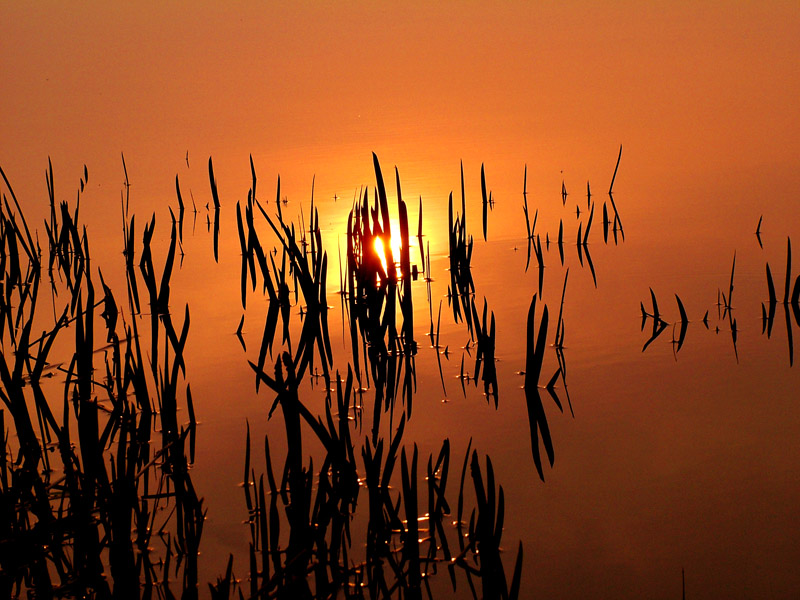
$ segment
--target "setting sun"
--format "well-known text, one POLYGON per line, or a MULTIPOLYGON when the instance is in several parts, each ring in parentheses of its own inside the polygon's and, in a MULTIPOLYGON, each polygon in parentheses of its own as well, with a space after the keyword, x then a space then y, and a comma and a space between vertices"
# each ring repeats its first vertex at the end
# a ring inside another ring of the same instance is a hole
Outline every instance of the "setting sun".
MULTIPOLYGON (((402 244, 399 234, 390 235, 390 249, 393 263, 394 263, 398 277, 400 276, 399 266, 402 244)), ((385 273, 388 273, 387 258, 383 238, 375 236, 373 244, 374 251, 380 260, 385 273)), ((392 218, 392 231, 399 231, 399 227, 392 218)))

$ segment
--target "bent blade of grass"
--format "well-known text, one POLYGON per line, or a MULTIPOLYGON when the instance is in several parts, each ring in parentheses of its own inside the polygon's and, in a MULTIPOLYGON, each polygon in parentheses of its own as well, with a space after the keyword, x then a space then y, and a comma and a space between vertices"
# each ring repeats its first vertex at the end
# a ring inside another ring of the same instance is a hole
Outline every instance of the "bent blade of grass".
POLYGON ((594 287, 597 288, 597 281, 596 274, 589 249, 589 247, 585 245, 584 249, 584 253, 592 276, 594 287))
POLYGON ((176 191, 179 207, 179 238, 182 243, 183 218, 185 210, 184 201, 183 203, 179 182, 178 176, 176 173, 176 180, 175 178, 176 187, 176 191))
POLYGON ((791 281, 791 241, 789 237, 787 237, 787 257, 786 266, 785 289, 784 298, 783 300, 784 304, 787 304, 789 300, 790 287, 791 281))
POLYGON ((763 218, 762 214, 759 219, 755 233, 759 247, 763 249, 763 246, 761 238, 761 233, 760 231, 763 218))
POLYGON ((769 300, 770 305, 774 305, 777 301, 775 288, 768 261, 766 264, 766 275, 768 288, 769 300))
POLYGON ((592 223, 594 211, 594 204, 592 203, 590 208, 590 212, 587 224, 582 243, 585 247, 587 245, 590 231, 592 223))
POLYGON ((527 237, 530 239, 531 235, 531 229, 530 225, 528 208, 527 197, 527 165, 526 163, 524 168, 523 189, 523 209, 525 217, 527 237))
POLYGON ((212 159, 212 157, 209 157, 208 166, 210 185, 214 207, 218 210, 220 206, 217 184, 214 174, 212 159))
POLYGON ((568 278, 569 268, 566 269, 562 291, 562 295, 559 310, 556 329, 556 336, 554 344, 557 347, 563 347, 563 309, 568 278))
POLYGON ((667 326, 666 322, 660 319, 654 319, 653 329, 651 337, 647 340, 642 349, 643 353, 649 345, 663 333, 667 326))
POLYGON ((791 303, 793 307, 797 307, 800 302, 800 274, 795 280, 795 282, 792 293, 791 299, 791 303))
POLYGON ((684 306, 681 300, 677 294, 675 294, 676 300, 678 305, 679 311, 681 318, 681 322, 683 323, 687 323, 688 319, 687 314, 684 308, 684 306))
MULTIPOLYGON (((620 146, 618 157, 608 192, 610 196, 613 191, 613 187, 616 177, 621 159, 622 151, 622 143, 620 146)), ((616 207, 615 210, 616 213, 616 207)))

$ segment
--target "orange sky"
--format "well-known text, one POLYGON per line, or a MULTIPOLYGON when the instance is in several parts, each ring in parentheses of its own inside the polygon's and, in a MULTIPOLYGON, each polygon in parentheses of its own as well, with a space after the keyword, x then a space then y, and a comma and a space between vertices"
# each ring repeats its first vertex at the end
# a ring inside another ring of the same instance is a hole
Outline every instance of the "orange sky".
POLYGON ((223 178, 227 167, 247 177, 247 155, 252 153, 265 176, 295 171, 302 181, 284 180, 306 191, 310 172, 335 185, 369 183, 371 150, 416 176, 418 169, 453 165, 459 159, 498 163, 512 161, 515 180, 522 162, 549 173, 566 169, 578 174, 598 167, 606 178, 619 143, 625 143, 627 166, 654 179, 679 172, 696 174, 745 169, 789 172, 800 151, 800 111, 795 110, 800 91, 800 16, 795 2, 678 3, 598 2, 534 3, 466 2, 432 7, 425 3, 233 3, 223 8, 213 3, 137 3, 123 6, 89 2, 78 6, 42 1, 34 7, 5 3, 1 9, 0 69, 5 79, 0 101, 0 163, 16 186, 44 186, 42 174, 49 154, 71 187, 84 162, 97 181, 119 187, 119 151, 124 151, 142 189, 168 190, 188 148, 197 165, 214 154, 223 178))

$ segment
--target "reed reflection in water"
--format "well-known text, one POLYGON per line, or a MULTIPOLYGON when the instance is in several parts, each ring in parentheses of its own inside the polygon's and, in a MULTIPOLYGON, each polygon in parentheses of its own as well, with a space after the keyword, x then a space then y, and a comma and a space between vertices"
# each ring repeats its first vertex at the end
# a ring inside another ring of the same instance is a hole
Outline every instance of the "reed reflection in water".
MULTIPOLYGON (((252 184, 246 202, 235 204, 241 255, 241 318, 236 332, 252 372, 255 392, 268 394, 270 419, 280 407, 286 447, 276 447, 274 431, 264 437, 264 467, 253 461, 249 424, 244 452, 244 504, 250 536, 246 579, 236 579, 232 555, 222 577, 208 586, 212 597, 418 597, 469 591, 476 598, 516 598, 524 588, 522 540, 504 561, 500 551, 507 500, 490 457, 467 445, 458 483, 450 482, 451 440, 443 436, 439 450, 421 458, 416 440, 406 437, 410 422, 427 417, 415 404, 419 361, 435 354, 444 397, 449 345, 441 343, 441 303, 433 299, 430 244, 423 252, 422 199, 419 203, 417 238, 419 264, 413 263, 408 211, 395 170, 397 206, 394 220, 377 156, 373 156, 376 186, 360 190, 347 217, 346 252, 338 286, 347 352, 334 351, 329 324, 329 259, 312 188, 308 220, 289 221, 279 183, 273 206, 258 197, 255 165, 251 159, 252 184), (429 345, 420 343, 414 324, 415 306, 424 287, 428 317, 429 345), (260 341, 248 351, 243 332, 255 309, 264 324, 260 341), (323 386, 323 411, 311 409, 309 386, 323 386)), ((197 596, 205 584, 197 560, 208 505, 195 490, 190 471, 199 437, 192 394, 186 378, 185 349, 189 332, 189 306, 176 316, 170 304, 173 271, 182 261, 186 211, 178 179, 167 248, 160 270, 154 246, 156 215, 139 231, 129 208, 130 187, 123 158, 123 224, 126 308, 121 307, 98 269, 102 298, 97 297, 87 234, 81 225, 80 194, 74 206, 56 202, 51 168, 48 172, 50 219, 45 223, 46 249, 41 249, 7 180, 0 224, 3 253, 2 336, 3 449, 0 476, 4 520, 1 586, 6 595, 123 595, 134 588, 139 597, 197 596), (64 382, 45 381, 56 370, 64 374, 64 382), (182 407, 189 421, 177 420, 182 407), (11 434, 5 434, 7 410, 11 434), (56 363, 50 353, 64 354, 56 363)), ((526 168, 521 201, 526 224, 527 269, 535 256, 539 284, 528 305, 522 370, 532 461, 541 480, 557 454, 541 389, 563 413, 563 398, 574 415, 567 387, 565 303, 569 270, 555 280, 561 293, 554 334, 542 293, 550 255, 550 232, 537 232, 538 210, 529 218, 526 168), (555 360, 555 372, 542 382, 543 367, 555 360)), ((459 381, 464 398, 469 383, 481 391, 490 409, 501 410, 509 381, 498 379, 497 319, 472 275, 475 244, 467 226, 466 193, 462 165, 460 212, 448 201, 448 310, 468 341, 461 349, 459 381)), ((599 284, 590 253, 594 203, 588 183, 585 210, 577 203, 575 238, 560 220, 556 245, 564 268, 564 247, 574 238, 579 265, 599 284)), ((621 159, 621 148, 603 209, 603 244, 623 244, 625 235, 612 191, 621 159)), ((789 239, 784 297, 790 365, 793 361, 792 316, 799 327, 800 276, 793 283, 789 239)), ((214 206, 205 208, 215 263, 219 261, 221 198, 210 159, 209 182, 214 206)), ((733 315, 735 254, 729 282, 717 303, 719 322, 727 323, 737 357, 737 322, 733 315)), ((650 310, 641 303, 642 330, 650 319, 654 326, 644 352, 669 326, 650 287, 650 310)), ((769 300, 762 307, 762 330, 769 338, 778 300, 769 264, 765 265, 769 300)), ((676 358, 684 344, 690 320, 678 293, 673 345, 676 358)), ((494 202, 482 168, 482 235, 488 237, 494 202)), ((85 168, 78 187, 89 181, 85 168)))

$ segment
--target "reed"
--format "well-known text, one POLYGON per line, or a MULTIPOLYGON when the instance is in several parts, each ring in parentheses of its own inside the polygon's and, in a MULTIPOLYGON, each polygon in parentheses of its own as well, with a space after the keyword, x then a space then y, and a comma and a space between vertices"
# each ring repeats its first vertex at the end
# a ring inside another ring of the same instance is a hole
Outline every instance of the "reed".
POLYGON ((120 325, 126 319, 99 269, 102 298, 96 297, 88 237, 80 222, 80 195, 86 188, 88 169, 84 167, 74 211, 64 201, 57 206, 51 163, 46 175, 50 205, 49 221, 45 223, 51 293, 64 308, 40 338, 31 341, 32 322, 45 322, 37 310, 41 276, 40 249, 36 249, 22 211, 4 173, 0 171, 14 203, 15 213, 5 198, 0 213, 3 273, 2 329, 3 345, 15 348, 13 363, 5 352, 0 363, 0 397, 9 413, 23 461, 7 462, 8 438, 3 435, 0 494, 8 524, 2 538, 25 549, 19 558, 1 554, 0 587, 10 595, 19 595, 23 588, 35 594, 122 596, 122 590, 149 598, 156 583, 168 591, 170 562, 175 555, 183 598, 197 597, 197 554, 204 516, 201 499, 195 493, 187 469, 194 451, 195 418, 188 384, 184 395, 179 387, 184 367, 183 353, 189 325, 188 308, 179 335, 168 310, 170 277, 177 239, 175 215, 164 271, 157 279, 150 245, 155 219, 145 227, 139 271, 134 268, 135 221, 127 213, 130 184, 123 156, 124 186, 123 202, 125 265, 131 324, 120 325), (43 384, 51 353, 69 326, 74 329, 73 352, 58 368, 65 374, 60 423, 45 395, 43 384), (150 365, 143 361, 137 322, 139 276, 150 297, 153 339, 150 365), (190 417, 188 426, 178 424, 176 414, 180 397, 184 396, 190 417), (96 348, 97 315, 105 328, 106 347, 96 348), (159 537, 168 541, 161 559, 156 561, 154 544, 159 537), (36 414, 37 433, 27 407, 29 401, 36 414), (95 363, 99 349, 105 351, 102 368, 95 363), (37 538, 38 548, 24 541, 37 538), (190 439, 188 456, 185 450, 185 439, 190 439), (151 435, 160 428, 160 440, 151 435))
POLYGON ((621 160, 622 152, 622 145, 620 145, 618 157, 609 188, 608 194, 614 213, 613 228, 615 243, 617 239, 617 230, 621 233, 624 242, 624 230, 622 224, 622 222, 613 197, 613 187, 621 160))
MULTIPOLYGON (((312 182, 310 203, 301 205, 299 222, 288 218, 278 176, 274 206, 259 198, 255 164, 250 156, 251 189, 235 209, 241 263, 238 296, 243 310, 235 332, 253 373, 255 392, 268 395, 269 417, 284 429, 285 448, 265 435, 263 465, 253 456, 248 422, 242 474, 249 542, 243 571, 250 576, 238 584, 232 554, 208 588, 212 598, 421 597, 440 568, 446 567, 454 590, 490 598, 520 597, 523 550, 520 541, 510 580, 506 576, 500 545, 507 507, 490 458, 467 445, 455 506, 450 476, 450 440, 425 458, 406 436, 416 390, 415 269, 410 252, 409 216, 396 167, 395 184, 399 231, 392 231, 388 195, 378 157, 373 155, 375 186, 358 192, 347 220, 346 257, 339 256, 339 288, 348 354, 334 357, 328 324, 327 283, 329 263, 312 182), (260 311, 265 326, 246 344, 245 314, 260 311), (324 405, 315 413, 305 392, 323 378, 324 405), (365 540, 353 540, 359 494, 366 527, 365 540), (373 250, 376 238, 383 240, 386 267, 373 250), (400 235, 400 256, 393 256, 389 237, 400 235), (456 528, 446 526, 456 507, 456 528)), ((190 476, 199 434, 193 395, 185 374, 191 311, 174 305, 172 282, 183 253, 184 197, 176 175, 177 210, 163 231, 154 215, 142 225, 129 210, 131 186, 123 156, 122 227, 127 308, 121 308, 99 270, 94 269, 79 206, 57 205, 51 165, 47 177, 51 208, 46 226, 51 290, 58 301, 48 331, 32 340, 43 263, 12 190, 0 209, 3 279, 0 327, 5 349, 0 365, 0 428, 4 450, 0 455, 0 537, 18 542, 19 554, 1 559, 0 589, 18 595, 29 589, 44 597, 58 593, 112 595, 135 589, 139 597, 172 597, 171 586, 187 599, 199 596, 198 554, 207 509, 190 476), (69 327, 74 353, 65 358, 63 408, 56 412, 41 383, 55 349, 69 327), (19 460, 9 460, 7 424, 19 441, 19 460), (178 420, 184 409, 189 422, 178 420)), ((465 398, 467 381, 482 382, 483 396, 498 409, 497 323, 486 297, 479 308, 471 268, 473 240, 467 229, 463 163, 460 213, 449 196, 448 241, 453 322, 463 324, 469 338, 462 352, 459 378, 465 398), (465 373, 465 358, 475 351, 473 374, 465 373)), ((528 310, 524 385, 534 466, 544 481, 542 450, 553 467, 554 446, 539 388, 546 353, 549 317, 546 304, 537 325, 535 304, 542 299, 545 265, 541 236, 536 233, 538 209, 528 218, 526 166, 522 187, 529 261, 532 248, 539 268, 538 287, 528 310)), ((442 359, 449 360, 447 341, 441 337, 442 301, 434 329, 430 242, 423 253, 422 201, 420 197, 417 232, 429 306, 431 344, 436 353, 443 393, 447 397, 442 359)), ((564 305, 569 268, 565 272, 554 341, 556 369, 543 386, 562 413, 559 380, 574 417, 566 379, 564 305)), ((211 158, 207 164, 213 206, 206 211, 218 263, 221 201, 211 158)), ((579 225, 576 246, 597 280, 588 249, 595 205, 587 182, 587 221, 579 225)), ((488 212, 495 203, 481 165, 482 232, 488 239, 488 212)), ((663 324, 651 289, 654 322, 663 324)), ((563 266, 563 221, 557 239, 563 266)), ((614 234, 622 225, 614 206, 614 234)), ((604 203, 604 240, 610 219, 604 203)), ((566 205, 566 185, 562 180, 562 205, 566 205)), ((87 168, 78 184, 86 189, 87 168)))
POLYGON ((555 337, 553 344, 557 349, 563 349, 564 334, 563 311, 565 295, 569 272, 568 268, 565 273, 564 282, 562 290, 562 294, 556 326, 555 337))
MULTIPOLYGON (((460 555, 452 557, 444 520, 450 509, 445 493, 449 468, 449 442, 445 440, 435 464, 431 455, 427 463, 427 487, 419 485, 417 449, 410 456, 403 444, 404 425, 411 416, 410 399, 413 389, 413 329, 407 316, 413 309, 406 226, 398 176, 397 186, 401 228, 400 279, 368 253, 375 236, 387 235, 388 220, 383 219, 387 205, 376 156, 376 188, 374 210, 367 211, 366 192, 348 219, 348 306, 353 335, 352 360, 365 359, 373 382, 372 427, 360 445, 369 510, 365 562, 348 562, 349 532, 347 525, 355 508, 359 477, 355 459, 357 413, 348 408, 354 379, 350 366, 345 387, 337 374, 336 403, 327 396, 325 419, 315 419, 299 396, 303 360, 299 349, 294 356, 283 351, 271 376, 260 364, 251 363, 258 380, 277 394, 270 415, 281 405, 289 445, 284 470, 284 513, 291 532, 286 550, 273 545, 280 520, 276 503, 270 504, 268 520, 263 515, 267 510, 262 493, 251 496, 249 490, 256 480, 247 451, 245 462, 246 503, 251 516, 251 597, 327 597, 357 582, 374 595, 392 595, 399 589, 407 597, 420 597, 429 573, 435 573, 437 563, 445 562, 455 588, 457 567, 464 571, 472 588, 471 576, 480 576, 486 590, 503 589, 502 598, 519 595, 522 557, 520 548, 511 585, 506 583, 499 557, 499 535, 502 528, 502 490, 497 514, 492 474, 486 487, 472 471, 478 505, 473 513, 473 524, 465 542, 464 531, 458 527, 460 555), (302 422, 326 451, 319 472, 297 460, 303 452, 302 422), (427 505, 427 552, 423 552, 420 506, 427 505), (398 299, 404 326, 398 335, 391 306, 398 299), (400 464, 400 492, 391 491, 398 460, 400 464), (485 522, 496 522, 492 537, 481 537, 485 522), (392 426, 397 401, 406 405, 399 413, 399 426, 392 426), (367 340, 367 351, 360 355, 358 339, 367 340), (266 560, 263 549, 269 537, 270 559, 266 560), (306 585, 313 574, 314 592, 306 585), (331 408, 338 407, 338 423, 331 408), (402 381, 403 393, 395 393, 402 381)), ((497 392, 494 368, 495 323, 486 303, 480 316, 471 292, 452 298, 470 325, 476 348, 475 380, 483 378, 488 397, 497 392)), ((298 275, 298 284, 310 315, 316 310, 306 297, 308 288, 303 285, 303 266, 293 249, 292 228, 278 216, 271 228, 298 275)), ((464 267, 464 280, 454 286, 455 291, 475 289, 468 268, 471 251, 462 217, 451 219, 451 237, 464 267)), ((441 365, 440 339, 441 303, 435 332, 431 318, 431 341, 441 365)), ((303 326, 297 348, 309 346, 314 332, 303 326)), ((268 480, 272 480, 268 443, 265 439, 268 480)), ((464 502, 463 472, 458 506, 460 515, 464 502)), ((321 239, 312 244, 312 255, 321 251, 321 239)), ((274 498, 277 484, 270 483, 274 498)), ((276 299, 270 298, 269 313, 276 299)))
POLYGON ((788 305, 790 296, 791 274, 791 241, 789 237, 787 237, 787 255, 786 266, 785 287, 783 303, 788 305))
POLYGON ((761 238, 761 225, 763 220, 763 216, 762 214, 759 218, 759 219, 755 233, 757 241, 758 241, 759 247, 763 249, 763 246, 761 238))
POLYGON ((652 319, 653 323, 652 329, 650 337, 645 343, 642 349, 642 353, 646 350, 648 346, 660 336, 666 328, 667 322, 662 319, 659 310, 656 297, 654 291, 650 287, 650 291, 652 306, 652 313, 647 313, 644 308, 643 303, 640 304, 642 315, 642 330, 648 317, 652 319))
POLYGON ((546 417, 538 390, 538 383, 544 357, 548 324, 548 307, 544 306, 537 335, 535 331, 535 316, 536 298, 534 294, 529 308, 527 322, 527 343, 525 377, 524 389, 526 397, 530 426, 532 455, 539 477, 544 481, 544 476, 538 440, 540 434, 551 468, 554 460, 554 452, 546 417))
POLYGON ((487 239, 488 209, 489 203, 489 199, 487 196, 487 192, 485 176, 484 166, 482 163, 481 168, 481 181, 482 203, 482 215, 483 233, 484 241, 488 240, 487 239))
POLYGON ((686 334, 688 327, 689 320, 683 304, 678 295, 676 293, 675 295, 678 306, 680 315, 680 324, 681 326, 679 336, 677 343, 676 353, 680 350, 684 342, 686 334))

